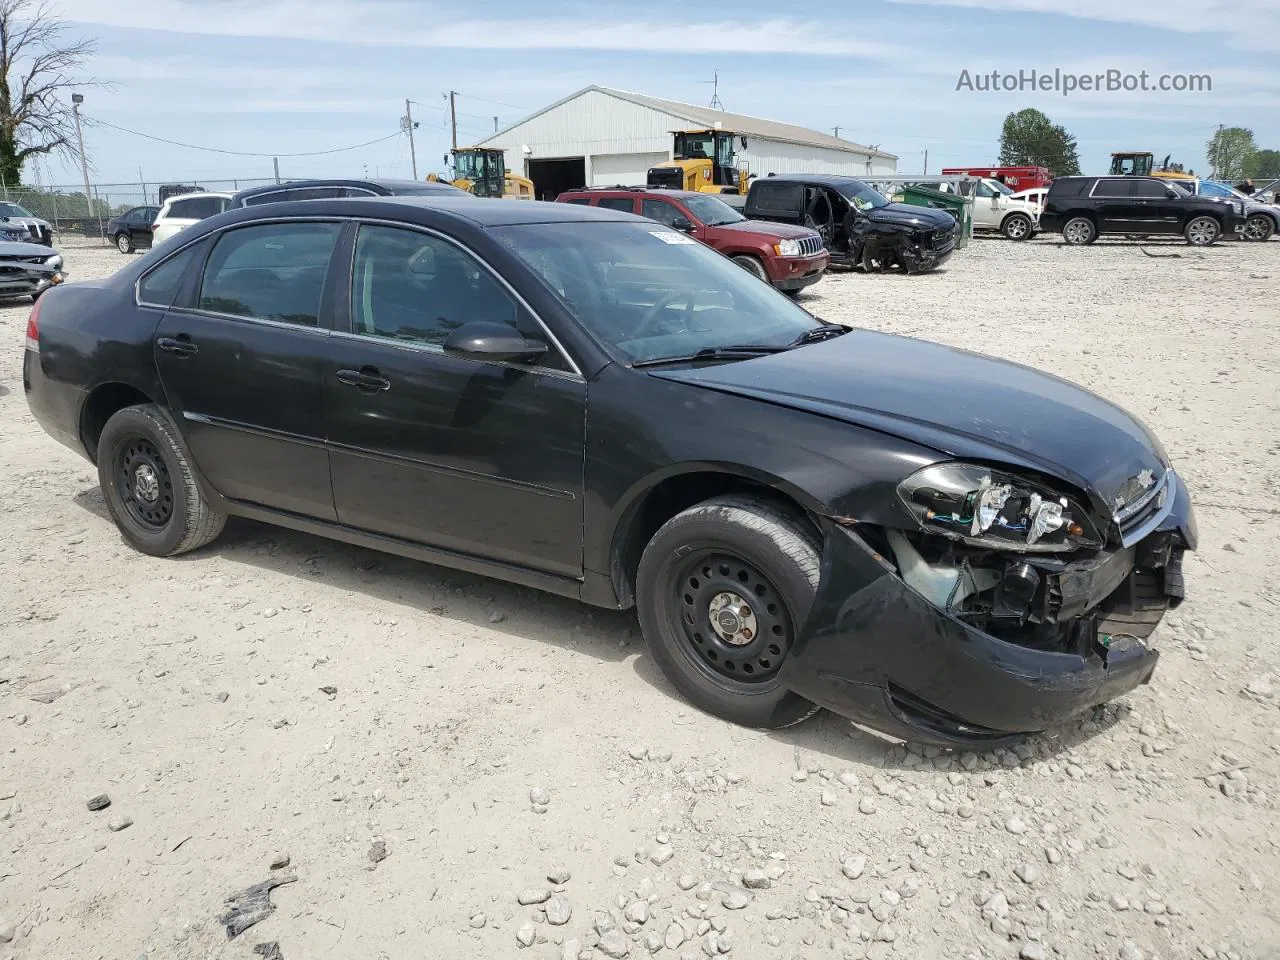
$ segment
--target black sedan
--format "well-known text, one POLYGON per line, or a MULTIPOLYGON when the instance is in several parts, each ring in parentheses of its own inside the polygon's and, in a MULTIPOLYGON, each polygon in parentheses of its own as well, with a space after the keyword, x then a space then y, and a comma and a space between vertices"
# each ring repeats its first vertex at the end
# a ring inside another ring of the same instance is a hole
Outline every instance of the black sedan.
POLYGON ((153 237, 152 226, 159 212, 160 207, 152 205, 133 207, 108 222, 106 229, 107 236, 122 254, 129 254, 151 246, 153 237))
POLYGON ((214 541, 231 513, 488 575, 615 608, 636 607, 651 655, 682 694, 709 712, 752 727, 785 727, 824 707, 895 736, 943 744, 990 744, 1047 727, 1150 680, 1158 655, 1146 640, 1167 609, 1182 600, 1182 556, 1197 540, 1187 492, 1158 441, 1131 415, 1089 392, 1032 369, 941 346, 822 322, 707 247, 652 221, 589 207, 494 200, 385 198, 302 202, 231 211, 195 225, 105 281, 57 287, 41 300, 28 325, 23 381, 31 412, 50 434, 96 463, 107 504, 126 540, 149 555, 176 555, 214 541))

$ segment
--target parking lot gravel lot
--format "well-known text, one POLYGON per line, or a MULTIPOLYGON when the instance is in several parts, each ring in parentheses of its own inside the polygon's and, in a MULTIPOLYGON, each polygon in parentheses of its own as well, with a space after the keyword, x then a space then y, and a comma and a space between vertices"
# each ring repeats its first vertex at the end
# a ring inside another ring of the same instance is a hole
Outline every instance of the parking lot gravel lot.
MULTIPOLYGON (((1078 382, 1132 410, 1155 429, 1193 493, 1202 543, 1186 564, 1187 600, 1154 635, 1163 656, 1152 684, 1072 725, 995 754, 950 753, 888 744, 831 715, 780 733, 746 731, 701 714, 680 701, 644 654, 634 617, 246 521, 231 523, 215 545, 177 560, 156 560, 127 549, 107 517, 93 467, 47 437, 26 412, 20 366, 28 304, 0 305, 0 959, 268 957, 304 958, 657 957, 830 958, 1271 958, 1280 956, 1280 672, 1277 662, 1280 585, 1280 242, 1207 248, 1106 242, 1078 250, 1046 236, 1024 244, 978 239, 933 275, 831 274, 800 301, 820 316, 1008 357, 1078 382), (269 894, 276 911, 231 940, 220 922, 229 895, 273 877, 297 877, 269 894)), ((111 248, 64 247, 73 281, 105 276, 126 261, 111 248)))

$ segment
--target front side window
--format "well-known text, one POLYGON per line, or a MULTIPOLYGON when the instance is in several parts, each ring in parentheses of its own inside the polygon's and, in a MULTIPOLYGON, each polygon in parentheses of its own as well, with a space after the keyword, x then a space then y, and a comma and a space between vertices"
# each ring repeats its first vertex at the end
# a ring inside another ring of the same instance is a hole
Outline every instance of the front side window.
MULTIPOLYGON (((1146 180, 1139 180, 1136 184, 1134 196, 1147 199, 1168 199, 1177 193, 1164 184, 1158 182, 1146 180)), ((1190 194, 1182 194, 1186 196, 1190 194)))
POLYGON ((206 264, 199 300, 200 310, 243 317, 312 326, 318 325, 321 298, 328 266, 341 226, 335 223, 278 223, 244 227, 228 231, 219 238, 206 264))
POLYGON ((980 198, 992 198, 996 196, 996 192, 986 181, 979 181, 976 188, 976 196, 980 198))
POLYGON ((814 317, 722 255, 684 234, 654 223, 568 222, 491 228, 493 235, 531 268, 586 330, 605 346, 632 362, 691 355, 699 350, 745 344, 783 348, 820 324, 814 317))
POLYGON ((196 243, 173 255, 151 270, 138 282, 138 301, 142 304, 167 308, 173 305, 180 289, 187 270, 205 244, 196 243))
POLYGON ((746 219, 743 215, 721 199, 711 195, 701 194, 701 195, 682 198, 684 204, 695 217, 705 225, 714 226, 740 222, 746 219))
MULTIPOLYGON (((481 321, 510 325, 530 339, 547 342, 547 336, 500 281, 471 254, 438 236, 400 228, 363 225, 357 238, 352 279, 352 328, 354 333, 421 345, 442 346, 451 333, 469 323, 481 321)), ((568 368, 552 349, 538 365, 568 368)))
POLYGON ((664 200, 644 199, 642 203, 642 216, 673 227, 678 223, 689 219, 672 204, 664 200))

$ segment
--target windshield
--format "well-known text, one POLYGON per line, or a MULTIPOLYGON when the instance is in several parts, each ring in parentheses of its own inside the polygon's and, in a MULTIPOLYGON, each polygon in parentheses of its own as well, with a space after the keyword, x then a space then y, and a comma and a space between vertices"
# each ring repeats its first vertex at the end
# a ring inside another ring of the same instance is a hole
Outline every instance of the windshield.
POLYGON ((677 155, 686 159, 703 158, 712 160, 715 156, 715 141, 714 134, 708 132, 695 134, 687 133, 678 134, 677 155))
POLYGON ((704 224, 712 226, 741 222, 747 219, 722 200, 710 195, 688 196, 681 198, 684 204, 694 216, 704 224))
POLYGON ((821 326, 815 318, 732 261, 683 233, 652 223, 566 222, 493 228, 491 232, 540 277, 596 339, 631 362, 690 356, 698 351, 747 344, 784 348, 802 335, 821 326))
POLYGON ((870 209, 877 209, 889 205, 890 201, 876 190, 858 180, 851 180, 840 183, 838 190, 857 210, 864 211, 870 209))
POLYGON ((0 202, 0 216, 9 217, 17 217, 30 218, 34 216, 24 208, 16 204, 8 202, 0 202))
POLYGON ((991 179, 987 181, 993 189, 1006 196, 1012 196, 1014 191, 1004 183, 998 180, 991 179))

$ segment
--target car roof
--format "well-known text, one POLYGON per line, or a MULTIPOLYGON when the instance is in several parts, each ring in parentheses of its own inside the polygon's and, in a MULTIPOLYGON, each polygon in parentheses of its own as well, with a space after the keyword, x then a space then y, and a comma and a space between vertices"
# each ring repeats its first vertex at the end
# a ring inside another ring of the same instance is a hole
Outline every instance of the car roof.
POLYGON ((416 191, 426 190, 447 193, 459 189, 446 182, 419 181, 398 179, 366 178, 328 178, 286 181, 247 188, 236 193, 236 198, 246 198, 285 190, 321 187, 357 187, 381 189, 391 191, 412 189, 416 191))
POLYGON ((661 197, 692 198, 708 196, 720 199, 716 195, 702 192, 656 187, 638 187, 617 186, 613 187, 591 187, 574 189, 563 191, 562 195, 589 196, 598 196, 610 194, 638 196, 649 194, 661 197))
POLYGON ((846 184, 851 181, 863 182, 857 177, 850 175, 829 174, 821 173, 816 174, 784 173, 758 178, 753 182, 758 183, 766 183, 772 181, 784 181, 808 183, 814 183, 822 185, 836 186, 846 184))
POLYGON ((172 196, 166 199, 160 206, 165 206, 177 201, 198 198, 217 198, 230 199, 233 195, 222 192, 213 192, 186 193, 172 196))
POLYGON ((430 225, 427 214, 442 215, 483 228, 516 225, 573 222, 642 222, 652 226, 652 222, 629 213, 581 205, 514 199, 480 198, 459 191, 457 196, 385 196, 291 201, 238 208, 223 217, 233 217, 232 221, 299 216, 363 216, 402 219, 406 222, 430 225))

